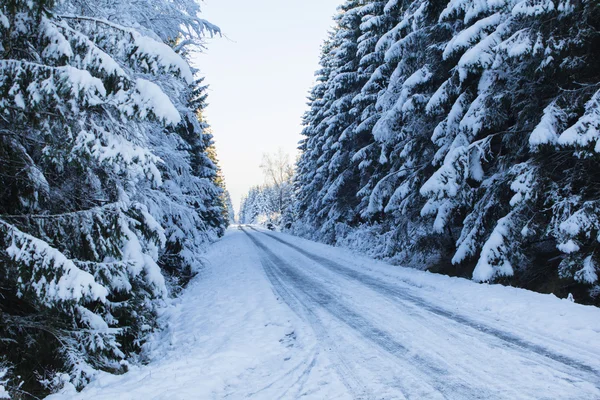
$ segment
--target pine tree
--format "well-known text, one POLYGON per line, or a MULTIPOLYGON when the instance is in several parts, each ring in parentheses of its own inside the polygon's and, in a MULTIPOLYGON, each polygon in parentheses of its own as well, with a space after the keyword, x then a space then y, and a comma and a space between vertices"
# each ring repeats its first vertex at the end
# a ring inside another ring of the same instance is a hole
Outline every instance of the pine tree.
MULTIPOLYGON (((216 167, 216 171, 212 179, 213 182, 220 191, 217 202, 212 206, 221 211, 221 220, 217 219, 217 226, 227 226, 235 220, 230 216, 233 210, 227 189, 224 176, 220 168, 215 145, 212 143, 207 149, 207 154, 209 159, 216 167)), ((224 233, 224 230, 219 233, 221 237, 224 233)))
POLYGON ((349 0, 339 7, 339 13, 336 17, 337 26, 323 50, 323 56, 321 62, 323 68, 320 73, 328 75, 318 78, 324 82, 318 85, 313 92, 311 100, 312 110, 305 117, 305 124, 310 126, 303 132, 307 139, 302 145, 305 154, 299 164, 310 164, 312 179, 301 190, 307 194, 298 194, 299 201, 308 203, 297 208, 298 215, 303 224, 318 229, 321 238, 328 242, 334 241, 336 223, 353 218, 353 208, 351 203, 355 197, 357 182, 352 178, 353 170, 351 161, 352 149, 357 145, 352 134, 357 119, 353 112, 352 101, 362 86, 361 77, 357 72, 357 51, 361 20, 364 7, 359 1, 349 0))
POLYGON ((352 162, 356 164, 357 171, 353 173, 360 177, 360 188, 356 194, 360 202, 357 206, 356 212, 364 219, 371 219, 379 217, 376 212, 369 212, 369 200, 376 182, 383 177, 379 174, 388 175, 379 163, 373 161, 379 158, 382 148, 372 134, 373 127, 381 115, 381 110, 377 105, 379 94, 383 93, 389 82, 390 75, 388 65, 384 62, 386 53, 397 34, 393 29, 396 22, 398 7, 395 1, 365 1, 366 6, 362 10, 361 36, 359 37, 357 55, 359 59, 358 72, 366 81, 360 92, 353 100, 353 114, 359 118, 353 132, 354 137, 353 141, 352 162))
POLYGON ((165 229, 166 244, 159 254, 158 263, 167 275, 170 292, 178 292, 203 266, 202 255, 207 245, 223 235, 226 223, 222 216, 224 205, 221 201, 222 191, 218 167, 212 159, 214 151, 209 125, 202 119, 202 111, 206 105, 206 86, 202 86, 202 78, 190 85, 187 102, 188 110, 181 123, 168 131, 166 137, 162 131, 151 140, 155 152, 162 161, 160 168, 164 183, 158 188, 143 194, 143 201, 165 229))
MULTIPOLYGON (((156 326, 156 309, 170 293, 161 267, 172 250, 173 232, 182 227, 188 228, 197 244, 206 244, 216 229, 208 229, 203 214, 191 214, 190 194, 210 204, 219 192, 207 176, 214 167, 210 162, 192 167, 191 156, 193 144, 184 138, 184 131, 198 136, 202 144, 194 150, 204 152, 207 142, 192 109, 193 74, 184 58, 185 44, 197 41, 204 30, 215 32, 217 28, 195 17, 199 8, 192 1, 177 8, 158 0, 142 11, 125 2, 111 1, 89 4, 73 0, 59 3, 38 0, 2 2, 0 10, 0 66, 2 70, 0 112, 0 184, 4 190, 0 194, 0 319, 0 363, 9 367, 8 381, 2 385, 39 396, 56 385, 71 384, 81 388, 99 369, 115 372, 126 370, 126 359, 139 351, 148 331, 156 326), (165 11, 172 12, 170 24, 148 23, 165 11), (162 42, 180 38, 176 51, 162 42), (202 175, 192 173, 192 168, 200 169, 202 175), (182 214, 194 221, 178 219, 182 214), (110 14, 119 20, 106 20, 110 14)), ((206 205, 198 203, 198 212, 205 212, 206 205)))
POLYGON ((236 216, 234 207, 231 198, 229 191, 225 191, 224 198, 224 202, 225 206, 224 211, 226 211, 226 217, 229 225, 236 223, 236 216))
POLYGON ((330 39, 323 48, 322 67, 311 95, 297 171, 294 233, 329 242, 347 243, 356 231, 371 235, 377 244, 356 246, 376 248, 378 257, 393 257, 404 263, 470 277, 478 281, 502 281, 541 290, 557 285, 578 291, 579 298, 598 294, 596 243, 597 229, 594 163, 598 117, 599 57, 591 50, 598 46, 599 4, 593 1, 545 0, 364 1, 352 9, 353 2, 345 2, 330 39), (358 88, 339 84, 339 66, 348 67, 342 73, 355 78, 358 88), (361 22, 356 33, 349 34, 347 13, 355 12, 361 22), (344 96, 354 92, 351 109, 342 107, 344 96))
POLYGON ((323 184, 323 176, 322 169, 317 168, 317 163, 322 156, 322 144, 323 136, 320 131, 320 127, 325 117, 326 103, 324 98, 331 72, 330 60, 331 52, 331 32, 329 40, 324 43, 321 50, 320 70, 315 73, 317 83, 311 91, 309 98, 309 109, 305 114, 303 118, 304 129, 302 133, 305 138, 300 142, 299 147, 301 154, 297 164, 297 174, 294 181, 294 191, 295 195, 294 214, 298 216, 293 228, 294 232, 301 235, 311 237, 316 223, 313 218, 317 213, 317 204, 316 193, 323 184))

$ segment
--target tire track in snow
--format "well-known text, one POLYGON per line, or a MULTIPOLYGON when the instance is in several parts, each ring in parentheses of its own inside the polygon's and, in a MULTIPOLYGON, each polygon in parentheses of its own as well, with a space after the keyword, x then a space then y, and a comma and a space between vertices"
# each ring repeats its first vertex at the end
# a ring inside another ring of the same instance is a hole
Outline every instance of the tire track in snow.
POLYGON ((277 399, 283 398, 294 386, 299 384, 302 387, 308 378, 310 373, 315 366, 318 354, 313 355, 310 361, 307 366, 307 362, 300 362, 294 367, 287 371, 283 375, 278 377, 267 385, 257 390, 246 395, 246 398, 255 398, 255 396, 269 390, 269 389, 273 388, 275 384, 279 382, 283 379, 294 375, 297 371, 302 369, 304 366, 304 368, 298 377, 294 381, 282 394, 277 397, 277 399))
MULTIPOLYGON (((359 334, 363 338, 372 343, 389 354, 404 362, 408 361, 411 366, 421 371, 420 384, 425 384, 434 390, 424 388, 406 387, 402 388, 408 397, 427 398, 439 397, 444 398, 479 399, 489 398, 490 394, 482 388, 475 388, 472 383, 454 377, 447 371, 440 368, 428 360, 418 355, 412 354, 411 350, 399 342, 388 333, 380 329, 336 299, 317 281, 293 268, 285 261, 279 257, 260 241, 244 230, 251 240, 265 255, 263 264, 269 278, 274 280, 274 287, 278 289, 285 285, 278 275, 282 276, 300 290, 302 294, 310 302, 314 303, 359 334)), ((310 310, 309 306, 302 301, 298 295, 294 295, 304 308, 310 310)), ((310 321, 312 325, 320 325, 319 321, 310 321)), ((294 310, 295 306, 290 305, 294 310)))
MULTIPOLYGON (((334 366, 344 385, 355 399, 371 399, 372 395, 368 393, 365 386, 360 379, 356 375, 345 360, 341 356, 341 352, 338 347, 337 343, 331 341, 327 332, 318 317, 311 308, 306 306, 296 295, 292 293, 285 283, 278 276, 275 271, 276 267, 268 257, 263 252, 260 255, 263 268, 269 280, 276 295, 280 297, 292 310, 301 319, 307 321, 315 333, 321 343, 326 342, 333 351, 333 356, 337 358, 334 366)), ((243 229, 253 243, 256 244, 256 240, 243 229)), ((261 391, 266 389, 269 387, 261 389, 261 391)))
POLYGON ((308 258, 339 274, 361 283, 380 293, 412 303, 422 309, 436 315, 463 325, 499 339, 512 346, 520 348, 539 355, 577 371, 585 376, 585 380, 593 384, 600 389, 600 372, 593 367, 567 356, 553 352, 539 345, 527 341, 508 332, 480 323, 465 316, 457 314, 427 302, 422 298, 408 293, 395 286, 326 258, 307 251, 272 234, 251 228, 255 231, 267 236, 280 243, 293 249, 308 258))
POLYGON ((287 394, 291 391, 291 389, 297 386, 299 387, 295 390, 296 396, 295 394, 294 398, 299 398, 309 377, 310 374, 315 366, 317 361, 318 353, 312 358, 312 360, 307 367, 297 379, 293 382, 291 386, 284 391, 279 397, 279 399, 285 399, 287 394))

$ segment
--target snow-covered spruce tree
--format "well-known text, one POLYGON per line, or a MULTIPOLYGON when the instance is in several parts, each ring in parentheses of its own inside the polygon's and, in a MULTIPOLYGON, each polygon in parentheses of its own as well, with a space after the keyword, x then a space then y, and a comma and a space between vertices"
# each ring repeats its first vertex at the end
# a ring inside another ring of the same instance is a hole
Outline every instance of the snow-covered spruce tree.
POLYGON ((327 88, 331 72, 330 61, 331 37, 321 48, 320 70, 315 73, 317 84, 313 87, 309 96, 309 109, 303 117, 303 123, 305 127, 302 133, 304 137, 299 144, 301 155, 297 163, 297 173, 294 180, 294 188, 295 196, 294 213, 298 216, 293 228, 294 233, 311 238, 314 231, 312 227, 316 224, 315 217, 317 210, 317 202, 316 193, 323 185, 324 179, 322 171, 316 167, 322 155, 323 136, 320 127, 326 115, 324 94, 327 88))
POLYGON ((229 191, 225 191, 224 198, 225 210, 227 214, 226 217, 227 220, 229 225, 236 223, 236 216, 235 211, 229 191))
POLYGON ((252 187, 242 201, 240 213, 240 223, 245 224, 264 224, 269 222, 273 223, 277 222, 277 214, 275 209, 273 208, 276 203, 276 192, 271 186, 264 185, 252 187))
POLYGON ((337 19, 339 28, 333 37, 332 44, 331 72, 330 83, 324 95, 325 99, 330 102, 327 119, 324 124, 324 152, 320 159, 325 159, 324 170, 326 178, 325 185, 316 195, 322 201, 319 212, 324 219, 320 231, 329 240, 335 240, 335 232, 341 228, 337 225, 353 217, 356 200, 355 193, 360 189, 359 182, 351 178, 357 175, 358 162, 353 162, 352 157, 356 149, 365 145, 365 137, 361 135, 353 136, 358 120, 358 115, 353 105, 353 100, 365 82, 368 76, 359 69, 359 50, 358 45, 361 34, 360 26, 364 17, 371 11, 369 6, 360 1, 346 1, 339 9, 337 19))
POLYGON ((353 112, 352 100, 358 93, 367 76, 358 74, 357 46, 360 33, 361 20, 367 9, 359 1, 349 0, 339 7, 339 13, 335 17, 337 25, 324 49, 321 63, 323 70, 319 73, 327 76, 317 78, 324 81, 316 87, 311 96, 311 109, 304 118, 307 129, 303 132, 307 137, 301 146, 304 153, 299 165, 310 171, 311 179, 298 193, 298 201, 307 203, 297 207, 300 222, 309 232, 316 226, 318 239, 334 242, 336 224, 351 218, 355 193, 359 189, 358 184, 353 178, 358 163, 352 163, 353 149, 362 145, 352 135, 358 118, 353 112))
POLYGON ((218 172, 214 148, 208 124, 203 120, 202 111, 206 105, 206 88, 200 79, 191 85, 181 105, 182 110, 188 109, 180 124, 156 131, 150 138, 154 153, 159 156, 162 162, 159 166, 164 184, 155 189, 149 187, 141 199, 164 228, 166 240, 164 248, 159 252, 158 262, 163 271, 167 273, 169 289, 176 292, 184 286, 203 265, 202 256, 206 245, 224 234, 226 222, 223 216, 224 210, 222 180, 218 172))
POLYGON ((396 20, 395 24, 380 40, 380 45, 384 53, 377 80, 388 85, 378 93, 375 108, 378 113, 372 129, 376 144, 380 148, 374 169, 374 173, 366 186, 369 190, 360 195, 368 195, 366 206, 361 212, 366 217, 384 224, 384 229, 391 231, 391 240, 382 243, 384 254, 388 256, 401 251, 403 262, 424 263, 432 251, 430 244, 442 248, 448 245, 421 220, 420 209, 423 205, 423 200, 418 191, 431 167, 433 148, 430 137, 435 122, 422 117, 426 102, 445 66, 437 62, 440 51, 438 42, 444 40, 444 27, 436 24, 436 4, 422 1, 406 2, 389 2, 384 12, 396 20))
POLYGON ((259 185, 251 188, 246 196, 242 200, 239 219, 241 224, 257 224, 266 221, 269 213, 267 207, 267 203, 264 194, 264 190, 259 185))
MULTIPOLYGON (((326 96, 335 76, 336 54, 332 39, 325 45, 319 82, 312 92, 296 182, 298 220, 294 225, 295 232, 330 242, 333 237, 312 233, 319 227, 331 229, 324 216, 336 216, 327 205, 341 202, 336 209, 347 209, 347 215, 337 214, 337 227, 344 224, 352 228, 337 231, 351 238, 354 232, 375 232, 377 256, 395 256, 404 264, 412 258, 417 264, 448 273, 470 276, 479 281, 505 281, 539 290, 576 291, 580 298, 597 292, 597 219, 594 165, 598 113, 599 59, 592 49, 598 46, 599 4, 595 1, 543 0, 470 0, 408 1, 392 0, 387 2, 365 1, 353 68, 362 83, 362 74, 370 75, 353 101, 351 130, 339 137, 326 129, 331 121, 345 120, 346 111, 333 107, 326 96), (360 145, 349 149, 352 161, 361 163, 348 177, 329 165, 334 165, 347 136, 360 145), (352 195, 337 193, 341 179, 362 188, 352 195)), ((343 28, 339 23, 332 36, 343 28)))
POLYGON ((562 161, 565 153, 557 146, 574 144, 554 138, 582 113, 583 104, 600 80, 597 57, 589 50, 598 40, 598 3, 507 1, 484 5, 467 2, 449 2, 440 15, 440 21, 461 21, 442 55, 443 60, 456 66, 434 97, 433 110, 449 99, 454 102, 446 119, 436 128, 433 139, 439 147, 436 159, 440 160, 440 167, 420 190, 429 200, 422 213, 436 215, 436 223, 462 226, 452 261, 455 266, 476 261, 473 278, 479 281, 489 281, 509 277, 518 285, 556 285, 557 277, 593 283, 593 279, 581 279, 579 271, 590 269, 585 256, 577 255, 580 267, 575 267, 566 259, 549 271, 552 261, 562 259, 556 248, 573 250, 567 239, 560 240, 565 217, 563 205, 573 212, 572 203, 580 195, 578 186, 593 184, 592 174, 581 180, 572 168, 576 162, 572 159, 562 161), (446 215, 462 215, 464 219, 452 222, 446 215))
MULTIPOLYGON (((212 163, 199 164, 200 173, 191 173, 191 156, 207 146, 196 147, 182 136, 181 129, 207 143, 192 103, 194 82, 186 61, 162 41, 179 41, 178 52, 188 40, 195 40, 204 29, 215 29, 196 17, 197 5, 183 2, 176 8, 167 2, 154 1, 148 9, 122 2, 34 1, 13 0, 0 2, 1 59, 0 102, 0 239, 0 353, 9 370, 7 388, 20 396, 44 394, 51 387, 69 382, 79 388, 98 370, 123 371, 126 359, 140 349, 145 333, 155 325, 155 309, 169 294, 161 268, 173 228, 191 225, 176 219, 173 215, 191 216, 195 210, 204 211, 218 191, 210 181, 212 163), (162 12, 169 12, 170 23, 156 22, 162 12), (166 211, 159 206, 166 204, 181 206, 166 211)), ((194 217, 194 237, 203 238, 183 250, 189 252, 215 235, 201 217, 194 217)))
MULTIPOLYGON (((208 219, 213 220, 216 227, 227 227, 230 223, 230 215, 233 211, 230 207, 231 200, 228 193, 224 176, 219 164, 217 153, 215 145, 211 142, 210 146, 207 149, 207 155, 210 161, 216 166, 216 170, 213 175, 212 180, 214 184, 220 191, 216 202, 212 204, 212 210, 220 212, 220 218, 215 215, 208 219)), ((222 235, 224 232, 224 228, 220 233, 222 235)))
POLYGON ((282 225, 283 217, 288 218, 290 217, 279 213, 277 205, 278 193, 276 189, 272 186, 266 185, 252 187, 249 191, 247 195, 243 197, 238 221, 242 224, 264 224, 271 223, 275 225, 282 225))
POLYGON ((263 224, 270 223, 285 229, 291 228, 291 224, 293 217, 292 205, 293 207, 294 171, 293 166, 289 160, 289 156, 280 149, 278 152, 271 154, 264 154, 262 162, 260 166, 263 171, 265 180, 265 184, 252 187, 243 198, 240 210, 239 223, 244 224, 263 224))
POLYGON ((368 204, 375 183, 381 179, 380 174, 387 175, 386 168, 381 168, 382 164, 373 161, 378 159, 382 149, 375 140, 372 133, 373 128, 380 116, 381 109, 377 107, 378 94, 388 86, 390 75, 388 64, 384 62, 386 52, 398 33, 392 29, 396 24, 397 14, 399 7, 397 2, 387 1, 365 1, 362 11, 361 35, 358 40, 357 56, 359 60, 358 69, 358 75, 367 79, 359 94, 353 98, 353 109, 352 114, 357 116, 358 120, 356 127, 352 131, 353 142, 352 162, 357 164, 358 174, 360 178, 360 189, 356 195, 360 201, 356 211, 364 218, 373 217, 373 213, 368 213, 368 204))
POLYGON ((248 196, 250 192, 246 195, 242 196, 241 201, 240 208, 238 211, 238 223, 241 224, 246 224, 247 218, 247 213, 248 211, 246 206, 248 197, 248 196))
MULTIPOLYGON (((347 224, 356 226, 366 218, 372 221, 385 221, 386 212, 392 212, 401 207, 395 204, 401 201, 400 194, 410 193, 412 198, 403 200, 413 208, 412 213, 418 215, 414 208, 414 199, 419 197, 418 191, 413 189, 419 180, 404 184, 404 190, 394 191, 402 176, 414 177, 416 163, 412 158, 426 155, 404 151, 405 144, 418 148, 421 143, 429 143, 429 139, 423 131, 418 131, 421 136, 418 141, 410 134, 398 132, 403 103, 414 107, 411 87, 402 88, 403 81, 415 73, 410 84, 419 85, 429 74, 417 64, 423 61, 424 54, 415 50, 427 42, 425 11, 419 2, 414 2, 407 7, 399 2, 391 1, 383 5, 367 1, 357 12, 363 16, 360 26, 362 35, 358 36, 358 50, 354 67, 362 89, 353 92, 352 109, 349 114, 351 122, 339 143, 323 127, 330 121, 339 121, 335 114, 336 110, 325 111, 333 115, 315 125, 309 118, 313 115, 320 117, 328 105, 322 101, 312 103, 311 111, 307 115, 305 133, 308 137, 298 169, 320 172, 318 162, 327 163, 329 156, 321 149, 330 147, 341 149, 337 154, 345 154, 344 175, 335 175, 328 180, 323 180, 320 173, 319 193, 327 193, 342 203, 339 209, 347 209, 347 216, 331 214, 340 234, 344 234, 343 226, 347 224), (343 199, 336 194, 342 183, 348 189, 343 199), (332 142, 325 147, 317 140, 326 137, 332 142), (315 152, 320 155, 308 162, 306 154, 315 152), (394 193, 394 201, 388 209, 384 210, 394 193)), ((314 232, 317 226, 328 229, 331 234, 328 238, 330 242, 334 240, 333 223, 323 224, 319 221, 306 223, 313 226, 305 232, 314 232)), ((305 194, 305 187, 299 187, 298 192, 314 204, 313 208, 321 208, 319 195, 305 194)), ((330 65, 336 53, 328 51, 322 59, 330 65)), ((311 210, 300 213, 301 221, 310 219, 311 210)), ((300 185, 305 178, 300 172, 297 179, 300 185)), ((322 86, 328 87, 332 79, 328 77, 322 86)), ((404 236, 413 241, 414 235, 410 232, 404 236)), ((348 56, 348 52, 342 52, 342 56, 348 56)), ((403 216, 402 222, 410 220, 403 216)), ((341 91, 341 99, 346 94, 341 91)))
POLYGON ((600 228, 598 221, 600 196, 597 169, 600 148, 598 144, 600 128, 600 58, 595 50, 600 44, 600 5, 596 2, 585 2, 576 6, 565 5, 558 9, 559 20, 564 20, 569 29, 556 22, 552 28, 552 40, 547 44, 543 58, 539 57, 540 65, 553 71, 547 82, 559 85, 555 96, 544 104, 545 108, 539 122, 529 137, 529 143, 535 155, 534 161, 527 168, 525 178, 520 177, 513 184, 517 191, 518 201, 523 196, 527 207, 534 200, 542 201, 553 211, 546 214, 542 224, 527 224, 524 229, 530 230, 544 228, 555 241, 560 252, 558 271, 560 278, 574 280, 578 285, 567 288, 581 298, 587 294, 583 291, 591 284, 590 294, 600 301, 600 287, 598 279, 600 228), (547 187, 540 185, 539 181, 547 183, 547 187), (537 182, 531 182, 536 176, 537 182), (549 225, 544 225, 549 218, 549 225))

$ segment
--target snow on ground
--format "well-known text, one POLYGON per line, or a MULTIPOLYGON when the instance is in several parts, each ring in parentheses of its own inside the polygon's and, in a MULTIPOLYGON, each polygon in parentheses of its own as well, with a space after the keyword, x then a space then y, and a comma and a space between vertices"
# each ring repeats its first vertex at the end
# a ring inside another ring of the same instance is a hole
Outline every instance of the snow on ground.
MULTIPOLYGON (((300 322, 284 303, 278 300, 264 274, 256 250, 245 234, 232 228, 221 241, 212 246, 206 257, 208 269, 192 282, 165 317, 168 322, 168 330, 156 339, 153 360, 149 365, 131 368, 130 372, 121 376, 103 374, 80 394, 68 393, 53 395, 47 399, 145 400, 150 399, 235 399, 248 397, 274 399, 283 394, 298 381, 306 380, 305 371, 310 368, 316 372, 306 384, 312 388, 315 398, 331 399, 344 398, 344 388, 334 372, 321 362, 315 363, 315 338, 308 329, 297 330, 300 322)), ((294 399, 298 393, 291 391, 287 395, 294 399)), ((295 388, 302 391, 302 385, 296 384, 295 388)))
POLYGON ((101 375, 80 394, 67 390, 50 399, 298 399, 369 399, 438 398, 461 399, 493 398, 500 399, 600 399, 600 309, 580 305, 548 295, 494 285, 481 285, 470 281, 393 266, 338 249, 283 234, 245 228, 234 228, 207 253, 208 269, 197 277, 163 317, 168 328, 153 340, 153 358, 149 365, 134 368, 123 376, 101 375))
POLYGON ((430 303, 443 308, 458 315, 471 316, 482 323, 487 322, 505 329, 516 334, 520 333, 529 340, 553 349, 563 349, 568 345, 585 348, 580 355, 590 362, 600 360, 600 308, 576 304, 566 299, 561 299, 551 294, 541 294, 523 289, 499 285, 479 284, 466 279, 395 266, 357 254, 346 249, 336 248, 286 234, 280 233, 282 239, 297 244, 310 251, 343 263, 364 273, 416 292, 430 303), (590 356, 586 357, 589 350, 590 356))

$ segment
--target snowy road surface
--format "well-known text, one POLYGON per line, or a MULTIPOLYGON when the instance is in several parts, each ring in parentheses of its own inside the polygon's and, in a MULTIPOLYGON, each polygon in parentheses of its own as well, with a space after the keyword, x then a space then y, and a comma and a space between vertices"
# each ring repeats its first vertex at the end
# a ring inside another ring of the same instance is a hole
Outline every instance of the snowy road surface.
POLYGON ((66 391, 53 399, 355 399, 600 399, 600 309, 578 305, 555 297, 502 286, 479 285, 469 281, 392 266, 337 249, 286 235, 244 227, 229 230, 225 238, 209 250, 206 272, 198 277, 161 319, 168 328, 150 342, 152 361, 121 376, 101 375, 80 394, 66 391))

